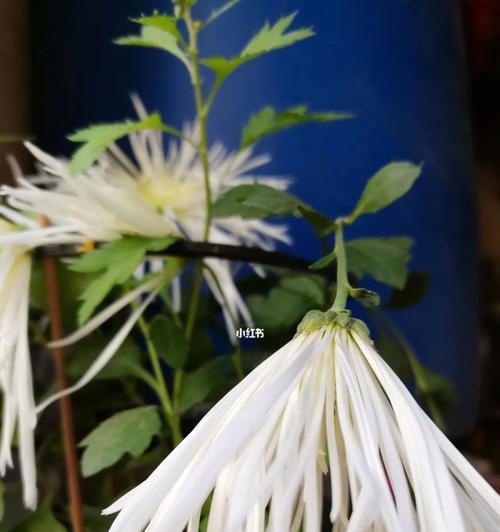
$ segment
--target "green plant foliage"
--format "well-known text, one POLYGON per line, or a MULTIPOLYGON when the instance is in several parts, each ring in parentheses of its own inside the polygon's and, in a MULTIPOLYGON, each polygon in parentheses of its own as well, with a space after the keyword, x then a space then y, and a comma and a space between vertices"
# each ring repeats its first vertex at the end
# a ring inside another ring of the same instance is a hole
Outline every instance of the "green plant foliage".
POLYGON ((141 31, 139 35, 131 35, 122 37, 115 40, 114 43, 118 45, 133 46, 156 48, 164 51, 172 55, 181 61, 192 75, 192 67, 188 56, 180 44, 180 36, 175 28, 170 27, 165 29, 168 25, 166 16, 160 17, 152 17, 145 17, 139 20, 142 25, 141 31), (150 24, 146 21, 152 19, 150 24))
POLYGON ((131 120, 127 120, 122 122, 93 125, 77 131, 68 137, 70 141, 83 144, 75 152, 72 157, 70 163, 70 170, 73 175, 77 175, 84 171, 94 163, 105 151, 109 145, 127 135, 136 132, 153 129, 160 130, 178 136, 183 136, 180 132, 166 125, 162 122, 161 117, 158 113, 154 113, 144 119, 135 121, 131 120))
POLYGON ((246 219, 293 215, 299 214, 298 207, 304 203, 291 194, 268 186, 263 184, 246 184, 232 188, 220 196, 215 203, 213 207, 212 213, 215 218, 221 218, 234 216, 238 216, 246 219))
POLYGON ((161 428, 161 420, 156 406, 146 406, 124 411, 114 415, 102 423, 95 429, 81 442, 80 446, 85 448, 81 461, 82 473, 84 477, 89 477, 117 463, 127 453, 135 457, 140 456, 150 445, 154 436, 160 434, 161 428))
MULTIPOLYGON (((390 238, 365 238, 353 240, 346 243, 346 249, 349 271, 359 278, 368 275, 381 282, 401 290, 405 285, 408 275, 408 264, 411 257, 410 250, 413 244, 412 240, 406 237, 394 237, 390 238)), ((325 268, 335 261, 336 257, 334 249, 309 267, 313 270, 319 270, 325 268)))
POLYGON ((266 137, 277 132, 285 130, 301 124, 330 122, 352 118, 352 115, 346 113, 328 112, 308 112, 307 106, 299 106, 279 112, 268 106, 251 116, 248 123, 244 126, 241 139, 240 150, 254 144, 266 137))
POLYGON ((119 239, 106 243, 100 248, 89 253, 84 254, 71 265, 71 270, 82 273, 99 273, 93 281, 88 284, 80 297, 82 304, 78 311, 78 320, 79 324, 85 323, 97 307, 109 293, 114 286, 121 285, 128 281, 134 272, 144 259, 147 251, 159 251, 165 249, 175 241, 176 237, 170 236, 160 239, 151 239, 139 236, 125 236, 119 239))
POLYGON ((315 32, 310 28, 300 28, 296 30, 288 32, 287 31, 298 13, 294 13, 280 19, 271 27, 267 22, 264 26, 247 44, 239 55, 230 59, 222 57, 213 57, 204 59, 200 62, 215 72, 218 84, 222 83, 222 81, 239 67, 248 61, 256 58, 266 53, 282 48, 287 47, 295 43, 313 36, 315 32))
POLYGON ((37 509, 37 510, 26 519, 14 527, 8 532, 66 532, 67 529, 60 523, 56 519, 52 513, 49 502, 46 502, 37 509))
POLYGON ((303 218, 310 224, 319 239, 323 239, 335 231, 337 227, 337 223, 323 214, 308 206, 303 204, 298 206, 298 211, 303 218))
POLYGON ((406 194, 411 188, 421 173, 422 166, 407 162, 394 162, 385 166, 374 175, 367 183, 355 209, 349 217, 349 223, 351 223, 363 214, 375 213, 388 206, 406 194))
POLYGON ((336 257, 335 250, 332 250, 332 251, 328 253, 312 264, 308 267, 312 270, 319 270, 323 269, 327 267, 335 261, 336 257))
MULTIPOLYGON (((127 338, 104 368, 94 378, 94 380, 110 380, 119 379, 135 375, 137 368, 141 369, 141 351, 131 338, 127 338)), ((87 370, 94 361, 97 355, 104 350, 108 342, 106 338, 96 335, 85 338, 67 349, 67 354, 66 373, 73 378, 80 378, 87 370)))
POLYGON ((430 274, 427 272, 411 272, 408 277, 403 289, 394 289, 391 294, 385 306, 392 309, 404 309, 417 304, 424 298, 427 293, 430 282, 430 274))
POLYGON ((404 287, 408 274, 408 263, 410 259, 410 250, 413 244, 411 239, 404 237, 395 237, 391 238, 365 238, 350 241, 346 243, 346 250, 349 270, 359 278, 368 275, 381 282, 399 289, 404 287))
POLYGON ((274 331, 281 330, 288 335, 290 329, 296 326, 307 311, 314 309, 323 308, 326 302, 326 282, 322 278, 315 276, 299 275, 287 275, 279 280, 277 286, 273 287, 266 296, 254 295, 248 297, 247 303, 254 320, 260 327, 274 331))
MULTIPOLYGON (((232 372, 232 365, 229 357, 218 357, 207 362, 197 369, 191 372, 185 374, 182 388, 180 396, 179 406, 180 414, 184 413, 194 406, 204 401, 216 390, 220 390, 226 386, 230 378, 229 376, 232 372)), ((234 382, 233 378, 230 382, 234 382)))
POLYGON ((179 370, 183 368, 186 362, 189 349, 189 344, 182 328, 176 324, 170 319, 165 316, 155 316, 149 325, 150 335, 157 351, 161 358, 170 366, 175 369, 179 370))
POLYGON ((153 27, 168 33, 176 40, 184 44, 184 40, 177 26, 177 18, 164 14, 155 13, 155 14, 148 16, 142 16, 137 18, 131 19, 135 22, 144 26, 153 27))
POLYGON ((207 19, 204 23, 204 27, 206 27, 215 21, 233 7, 237 5, 241 0, 230 0, 217 9, 213 10, 207 19))

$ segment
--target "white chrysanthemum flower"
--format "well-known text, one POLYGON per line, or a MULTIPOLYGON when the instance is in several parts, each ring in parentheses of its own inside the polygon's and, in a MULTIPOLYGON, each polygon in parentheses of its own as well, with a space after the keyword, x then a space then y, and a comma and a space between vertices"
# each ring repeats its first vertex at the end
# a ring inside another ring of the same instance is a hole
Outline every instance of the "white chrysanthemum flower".
POLYGON ((19 461, 22 480, 24 502, 27 508, 35 509, 37 504, 36 474, 34 444, 34 431, 36 423, 36 414, 34 401, 28 331, 29 298, 31 269, 31 249, 37 246, 56 243, 77 243, 83 241, 80 237, 71 234, 67 227, 51 228, 40 228, 36 221, 8 208, 0 206, 0 212, 6 219, 0 218, 0 385, 3 398, 0 452, 0 477, 5 474, 7 467, 13 467, 12 447, 14 436, 17 429, 17 444, 19 448, 19 461))
MULTIPOLYGON (((32 385, 31 363, 28 336, 29 291, 31 268, 31 259, 25 248, 14 245, 0 246, 0 385, 3 397, 1 444, 0 449, 0 475, 4 475, 7 467, 14 467, 11 449, 16 428, 19 451, 19 460, 23 486, 24 503, 28 507, 34 509, 37 503, 36 474, 34 444, 34 431, 36 419, 32 385)), ((0 219, 0 235, 8 234, 16 231, 15 226, 0 219)))
POLYGON ((113 504, 105 513, 120 512, 111 527, 111 532, 178 532, 199 530, 202 507, 210 500, 207 532, 319 532, 322 528, 326 472, 331 473, 328 485, 331 502, 326 510, 335 531, 444 532, 482 531, 493 532, 500 529, 500 499, 420 408, 402 383, 375 350, 360 324, 354 320, 322 322, 313 327, 314 319, 296 337, 263 363, 219 402, 187 437, 144 482, 113 504))
MULTIPOLYGON (((41 164, 43 170, 47 175, 43 182, 45 189, 25 179, 19 179, 18 187, 2 187, 10 205, 18 209, 45 215, 54 226, 70 226, 90 240, 113 240, 125 234, 135 234, 151 237, 161 237, 172 234, 192 240, 203 240, 206 214, 205 195, 202 163, 193 145, 199 141, 198 127, 186 127, 183 135, 192 141, 171 142, 165 155, 162 132, 148 131, 128 135, 134 158, 127 157, 117 145, 112 145, 96 164, 80 175, 72 177, 67 161, 52 157, 29 143, 26 145, 41 164)), ((210 181, 213 201, 226 191, 241 184, 259 182, 281 189, 287 187, 288 179, 270 177, 255 177, 252 172, 269 162, 269 156, 253 156, 251 149, 229 154, 219 142, 209 149, 210 181)), ((262 221, 232 217, 212 220, 208 240, 213 243, 255 246, 272 250, 277 241, 290 243, 286 226, 270 224, 262 221)), ((206 281, 223 309, 230 336, 234 337, 234 327, 241 316, 251 326, 251 317, 234 283, 229 261, 206 259, 208 269, 205 273, 206 281)), ((136 97, 133 102, 141 119, 147 116, 141 102, 136 97)))

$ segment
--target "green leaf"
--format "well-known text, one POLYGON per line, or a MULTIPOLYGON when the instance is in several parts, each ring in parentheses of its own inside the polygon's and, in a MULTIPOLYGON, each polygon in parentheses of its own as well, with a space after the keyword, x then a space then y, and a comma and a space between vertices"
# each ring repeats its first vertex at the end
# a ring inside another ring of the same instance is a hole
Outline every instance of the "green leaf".
POLYGON ((268 22, 264 26, 250 41, 243 50, 241 56, 256 56, 274 50, 290 46, 295 43, 308 38, 314 35, 312 28, 300 28, 297 30, 286 32, 295 19, 297 12, 281 18, 271 27, 268 22))
POLYGON ((412 369, 405 346, 392 335, 383 328, 377 328, 377 331, 375 343, 378 352, 403 382, 406 382, 412 378, 413 374, 412 369))
POLYGON ((45 503, 40 507, 24 521, 14 527, 10 532, 66 532, 66 528, 56 520, 51 511, 50 504, 45 503))
POLYGON ((411 239, 404 237, 395 237, 391 238, 365 238, 350 241, 346 243, 346 248, 348 269, 359 278, 366 274, 381 282, 400 289, 404 287, 408 274, 408 263, 410 259, 410 250, 413 243, 411 239))
POLYGON ((318 276, 308 275, 295 275, 291 274, 280 279, 279 286, 286 289, 291 292, 299 294, 313 303, 318 307, 322 307, 325 303, 325 297, 326 283, 324 279, 318 276))
POLYGON ((435 421, 441 426, 445 425, 441 413, 447 411, 456 404, 457 398, 453 385, 448 379, 424 366, 419 362, 415 356, 411 354, 410 359, 414 375, 417 392, 427 403, 435 421))
POLYGON ((197 404, 207 399, 213 391, 217 389, 224 381, 226 372, 228 367, 232 368, 232 364, 228 357, 220 357, 211 360, 194 371, 185 374, 181 391, 179 405, 179 409, 181 414, 185 412, 197 404))
POLYGON ((177 27, 177 18, 164 14, 155 13, 149 16, 142 16, 137 18, 133 18, 132 21, 145 26, 156 28, 165 32, 171 34, 174 39, 182 43, 184 42, 183 38, 177 27))
POLYGON ((201 63, 213 70, 215 72, 218 84, 222 83, 223 80, 243 64, 264 54, 278 49, 283 48, 315 35, 311 28, 302 28, 293 31, 287 32, 297 13, 294 13, 280 19, 271 27, 267 22, 262 29, 251 39, 238 56, 229 59, 221 57, 212 57, 201 60, 201 63))
POLYGON ((337 225, 334 221, 323 214, 306 205, 298 205, 298 211, 303 218, 311 225, 318 238, 322 239, 326 237, 336 230, 337 225))
POLYGON ((69 266, 71 270, 82 273, 103 272, 87 285, 80 297, 82 304, 78 311, 78 323, 81 325, 87 321, 97 307, 115 286, 121 285, 127 281, 141 263, 148 251, 159 251, 166 248, 177 239, 171 235, 160 239, 151 239, 139 236, 125 236, 119 239, 106 243, 100 248, 83 255, 69 266))
POLYGON ((328 122, 347 119, 353 116, 349 114, 333 112, 313 112, 309 113, 307 106, 298 106, 278 113, 271 107, 265 107, 257 113, 251 116, 250 120, 243 129, 240 149, 247 147, 274 133, 307 123, 317 123, 328 122))
MULTIPOLYGON (((134 368, 141 367, 141 351, 134 341, 127 337, 116 353, 104 368, 94 378, 94 380, 112 380, 135 375, 134 368)), ((80 378, 88 369, 99 353, 105 348, 109 341, 107 338, 91 336, 84 339, 69 348, 67 354, 66 373, 73 378, 80 378)))
POLYGON ((380 296, 374 291, 363 288, 349 288, 349 295, 354 298, 360 300, 360 301, 373 306, 378 306, 380 303, 380 296))
POLYGON ((218 198, 213 207, 212 213, 215 218, 221 218, 234 216, 238 216, 245 219, 262 218, 273 216, 278 216, 295 215, 299 214, 298 207, 304 203, 291 194, 271 187, 263 184, 262 183, 240 185, 230 189, 218 198))
POLYGON ((426 296, 430 282, 430 274, 427 272, 411 272, 408 277, 403 289, 393 289, 389 298, 385 306, 392 309, 403 309, 417 304, 426 296))
POLYGON ((127 453, 137 458, 150 446, 152 439, 160 433, 161 427, 161 420, 156 406, 147 406, 124 411, 114 415, 102 423, 95 429, 80 443, 80 447, 85 447, 81 463, 83 477, 89 477, 117 463, 127 453))
POLYGON ((114 516, 104 515, 102 513, 102 509, 88 506, 84 506, 83 510, 84 528, 85 532, 108 532, 114 520, 114 516))
MULTIPOLYGON (((115 40, 114 43, 118 45, 146 47, 156 48, 167 52, 180 60, 186 66, 191 76, 192 71, 190 62, 188 57, 179 44, 180 40, 176 34, 172 32, 172 28, 166 30, 156 25, 146 25, 142 27, 139 35, 131 35, 122 37, 115 40)), ((167 23, 164 18, 163 24, 167 23)))
POLYGON ((206 27, 212 23, 216 20, 226 12, 239 3, 242 0, 230 0, 218 8, 212 11, 208 18, 204 23, 204 27, 206 27))
POLYGON ((317 276, 295 275, 281 278, 277 286, 273 287, 266 296, 258 295, 253 295, 247 298, 248 307, 258 327, 274 331, 295 327, 307 311, 323 307, 325 303, 325 294, 326 290, 325 281, 317 276))
POLYGON ((326 255, 322 257, 317 261, 310 265, 309 268, 312 270, 319 270, 327 267, 336 260, 336 255, 335 250, 332 250, 331 252, 326 255))
POLYGON ((391 204, 406 194, 411 188, 416 180, 421 174, 422 166, 413 164, 408 162, 394 162, 385 166, 372 177, 367 183, 359 201, 353 212, 348 218, 351 223, 363 214, 375 213, 391 204))
POLYGON ((76 150, 71 159, 70 164, 70 171, 72 175, 76 175, 84 171, 96 161, 105 151, 108 146, 123 137, 129 134, 150 129, 161 130, 179 136, 183 136, 180 132, 162 123, 159 113, 154 113, 144 119, 135 121, 127 120, 122 122, 93 125, 77 131, 68 137, 71 142, 83 143, 81 147, 76 150))
POLYGON ((183 368, 186 362, 189 349, 189 344, 182 328, 177 325, 171 320, 164 316, 156 316, 149 325, 150 336, 161 358, 170 366, 175 369, 179 370, 183 368))

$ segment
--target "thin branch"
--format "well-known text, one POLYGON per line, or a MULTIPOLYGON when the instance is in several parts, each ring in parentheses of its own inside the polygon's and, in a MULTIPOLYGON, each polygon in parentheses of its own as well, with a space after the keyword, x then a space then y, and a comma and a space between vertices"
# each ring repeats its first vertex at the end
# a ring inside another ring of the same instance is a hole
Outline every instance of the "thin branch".
MULTIPOLYGON (((210 257, 239 262, 279 267, 300 271, 309 271, 310 262, 301 258, 281 252, 264 250, 257 248, 200 242, 180 240, 176 242, 166 249, 150 254, 157 256, 172 256, 190 259, 199 259, 210 257)), ((37 252, 39 257, 51 257, 66 258, 81 255, 77 245, 49 245, 39 248, 37 252)))

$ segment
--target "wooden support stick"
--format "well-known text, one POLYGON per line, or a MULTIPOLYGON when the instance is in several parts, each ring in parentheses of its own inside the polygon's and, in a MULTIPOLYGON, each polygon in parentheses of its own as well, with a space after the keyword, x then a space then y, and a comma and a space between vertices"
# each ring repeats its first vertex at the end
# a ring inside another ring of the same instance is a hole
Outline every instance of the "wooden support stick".
MULTIPOLYGON (((63 440, 67 487, 70 505, 71 522, 73 532, 83 532, 83 526, 82 505, 81 501, 78 464, 75 441, 70 397, 66 396, 59 399, 61 422, 63 440)), ((47 293, 48 307, 51 325, 51 334, 53 342, 63 337, 63 333, 59 293, 56 270, 56 263, 54 257, 44 257, 43 262, 47 293)), ((54 354, 57 385, 60 391, 67 388, 67 381, 64 368, 64 349, 59 347, 53 349, 54 354)), ((47 221, 43 219, 43 225, 47 225, 47 221)))

